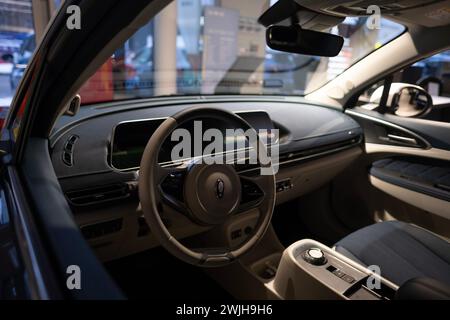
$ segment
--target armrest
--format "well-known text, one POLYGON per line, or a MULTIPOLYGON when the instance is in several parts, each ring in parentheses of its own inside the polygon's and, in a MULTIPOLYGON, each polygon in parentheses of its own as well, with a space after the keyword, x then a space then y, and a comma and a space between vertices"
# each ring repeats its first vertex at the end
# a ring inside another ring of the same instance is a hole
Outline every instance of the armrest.
POLYGON ((418 160, 402 159, 385 159, 374 162, 370 170, 370 174, 375 177, 384 181, 410 190, 428 195, 446 201, 450 201, 450 167, 447 165, 435 165, 422 162, 418 160))

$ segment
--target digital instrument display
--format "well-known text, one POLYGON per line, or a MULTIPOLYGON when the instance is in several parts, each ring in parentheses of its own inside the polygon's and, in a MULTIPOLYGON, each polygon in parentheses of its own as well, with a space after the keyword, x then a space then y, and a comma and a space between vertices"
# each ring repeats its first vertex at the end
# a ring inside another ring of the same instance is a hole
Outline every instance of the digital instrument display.
MULTIPOLYGON (((110 161, 113 168, 120 170, 124 170, 139 169, 141 158, 148 141, 152 135, 165 119, 149 119, 147 120, 138 120, 121 122, 114 128, 112 137, 110 155, 110 161)), ((257 111, 253 112, 248 112, 236 113, 257 130, 269 130, 273 129, 273 124, 268 114, 263 111, 257 111)), ((198 119, 202 121, 202 128, 204 131, 210 128, 220 129, 223 133, 227 129, 235 129, 232 125, 228 126, 224 121, 220 121, 213 119, 198 119)), ((166 162, 170 161, 172 147, 179 142, 174 142, 169 139, 162 145, 159 157, 159 162, 166 162)), ((193 123, 186 123, 182 127, 193 133, 193 123)))

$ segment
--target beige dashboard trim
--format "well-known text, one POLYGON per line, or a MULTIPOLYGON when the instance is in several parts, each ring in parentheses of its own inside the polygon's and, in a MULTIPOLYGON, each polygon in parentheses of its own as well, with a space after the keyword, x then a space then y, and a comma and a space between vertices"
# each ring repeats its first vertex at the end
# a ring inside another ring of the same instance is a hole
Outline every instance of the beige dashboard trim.
POLYGON ((450 202, 433 197, 398 186, 384 181, 373 176, 369 174, 369 179, 372 185, 378 189, 404 202, 412 205, 416 207, 432 213, 444 218, 450 220, 450 202))
POLYGON ((437 159, 449 161, 450 157, 450 151, 436 148, 432 148, 426 149, 407 147, 382 144, 372 143, 365 143, 365 149, 367 154, 381 153, 396 154, 417 156, 437 159))

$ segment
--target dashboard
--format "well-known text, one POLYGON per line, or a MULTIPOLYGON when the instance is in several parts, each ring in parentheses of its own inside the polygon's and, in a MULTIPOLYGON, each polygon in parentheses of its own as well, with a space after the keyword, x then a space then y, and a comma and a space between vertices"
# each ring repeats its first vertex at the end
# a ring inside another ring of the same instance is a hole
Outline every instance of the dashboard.
MULTIPOLYGON (((289 201, 320 187, 331 180, 361 154, 363 135, 362 130, 358 123, 340 111, 324 106, 314 105, 301 98, 243 96, 239 97, 174 98, 116 102, 85 107, 74 117, 62 117, 57 123, 50 138, 50 154, 56 174, 74 214, 74 218, 85 236, 103 260, 110 260, 158 245, 152 237, 140 210, 137 194, 138 171, 141 155, 151 135, 166 118, 186 108, 193 107, 208 107, 225 109, 239 115, 256 129, 279 130, 279 170, 276 177, 277 185, 277 204, 289 201)), ((188 220, 166 211, 166 218, 174 234, 185 237, 206 231, 189 224, 188 220)), ((204 129, 217 128, 222 131, 232 125, 214 119, 203 119, 204 129)), ((166 140, 161 150, 158 161, 165 162, 170 158, 171 142, 166 140)), ((251 223, 248 215, 240 213, 239 223, 251 223)), ((192 130, 192 122, 182 125, 188 130, 192 130)), ((224 233, 228 234, 234 226, 228 226, 224 233)))

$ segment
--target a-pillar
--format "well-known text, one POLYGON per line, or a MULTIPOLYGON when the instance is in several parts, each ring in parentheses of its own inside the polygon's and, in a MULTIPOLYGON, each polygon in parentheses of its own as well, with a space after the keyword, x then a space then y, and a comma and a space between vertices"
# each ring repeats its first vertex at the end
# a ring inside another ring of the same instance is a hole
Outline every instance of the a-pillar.
POLYGON ((158 14, 155 21, 153 48, 154 58, 154 96, 177 94, 177 72, 176 68, 177 38, 177 3, 174 1, 158 14))

